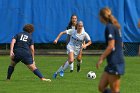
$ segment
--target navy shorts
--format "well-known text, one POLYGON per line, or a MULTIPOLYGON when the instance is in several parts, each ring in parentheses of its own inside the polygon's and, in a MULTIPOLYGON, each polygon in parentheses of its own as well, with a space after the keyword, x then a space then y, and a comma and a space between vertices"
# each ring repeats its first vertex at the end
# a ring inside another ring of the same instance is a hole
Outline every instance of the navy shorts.
POLYGON ((22 50, 20 49, 16 50, 14 50, 14 54, 15 54, 13 61, 16 63, 20 62, 20 61, 26 65, 27 65, 33 64, 33 61, 32 56, 30 52, 23 49, 22 50))
POLYGON ((123 75, 125 72, 125 64, 124 63, 120 63, 118 64, 111 66, 113 65, 107 65, 105 68, 105 72, 108 72, 109 74, 118 75, 123 75))

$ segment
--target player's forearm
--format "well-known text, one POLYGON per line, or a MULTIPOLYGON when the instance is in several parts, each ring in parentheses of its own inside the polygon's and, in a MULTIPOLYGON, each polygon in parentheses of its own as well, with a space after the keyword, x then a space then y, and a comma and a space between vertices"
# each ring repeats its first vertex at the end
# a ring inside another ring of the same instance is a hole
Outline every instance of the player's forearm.
POLYGON ((90 42, 89 40, 87 44, 86 42, 86 47, 92 44, 91 40, 90 42))
POLYGON ((66 33, 64 32, 60 32, 60 33, 55 40, 57 40, 58 41, 60 37, 64 34, 66 33))
POLYGON ((34 60, 34 54, 35 50, 34 49, 34 45, 31 45, 30 48, 33 60, 34 60))
POLYGON ((10 46, 10 51, 13 51, 14 45, 12 42, 10 46))
POLYGON ((103 60, 112 52, 113 48, 114 47, 108 46, 104 52, 100 57, 101 60, 103 60))
POLYGON ((34 48, 31 52, 33 60, 34 60, 34 48))
POLYGON ((13 38, 12 41, 10 45, 10 51, 13 51, 14 46, 15 42, 15 40, 13 38))

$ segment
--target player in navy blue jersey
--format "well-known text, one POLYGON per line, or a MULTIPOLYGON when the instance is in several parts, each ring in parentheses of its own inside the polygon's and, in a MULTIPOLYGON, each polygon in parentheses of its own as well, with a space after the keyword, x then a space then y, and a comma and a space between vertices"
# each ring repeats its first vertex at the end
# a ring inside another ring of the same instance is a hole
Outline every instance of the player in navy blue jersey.
POLYGON ((107 66, 106 66, 101 78, 99 85, 99 91, 102 93, 120 93, 120 76, 124 74, 125 66, 124 57, 122 49, 122 40, 121 33, 120 29, 121 29, 120 25, 116 19, 112 14, 110 9, 106 7, 102 9, 101 9, 99 14, 101 22, 106 25, 105 31, 105 35, 106 43, 107 46, 104 52, 100 57, 96 65, 97 69, 99 68, 105 58, 107 58, 107 66), (110 88, 107 88, 109 84, 110 88))
POLYGON ((37 76, 41 79, 41 80, 50 82, 52 80, 44 78, 40 71, 39 71, 35 65, 34 56, 34 42, 33 42, 31 34, 34 30, 34 26, 31 24, 26 24, 23 28, 24 32, 21 32, 14 36, 11 43, 10 47, 10 51, 11 63, 9 66, 7 74, 7 80, 10 80, 12 74, 17 63, 21 61, 23 63, 37 76))

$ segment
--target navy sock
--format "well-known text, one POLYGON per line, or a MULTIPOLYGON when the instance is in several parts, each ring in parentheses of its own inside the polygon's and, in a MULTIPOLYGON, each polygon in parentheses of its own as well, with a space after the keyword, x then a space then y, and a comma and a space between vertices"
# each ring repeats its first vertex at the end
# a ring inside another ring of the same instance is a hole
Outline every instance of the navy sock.
POLYGON ((39 70, 37 69, 36 69, 32 72, 40 78, 43 78, 43 76, 39 70))
POLYGON ((106 88, 103 93, 111 93, 111 90, 108 88, 106 88))
POLYGON ((9 66, 8 69, 7 75, 7 79, 10 79, 12 74, 14 70, 14 67, 13 66, 9 66))

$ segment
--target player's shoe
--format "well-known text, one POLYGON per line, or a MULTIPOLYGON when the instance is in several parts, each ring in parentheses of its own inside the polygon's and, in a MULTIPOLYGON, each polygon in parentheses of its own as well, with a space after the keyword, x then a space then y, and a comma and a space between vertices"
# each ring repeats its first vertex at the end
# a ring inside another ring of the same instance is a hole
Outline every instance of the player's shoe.
POLYGON ((70 70, 71 74, 73 71, 74 70, 70 70))
POLYGON ((57 75, 57 73, 54 73, 53 76, 54 79, 56 79, 57 75))
POLYGON ((40 80, 50 82, 52 81, 50 79, 49 79, 44 78, 40 80))
POLYGON ((64 75, 64 71, 62 69, 60 72, 60 76, 63 77, 64 75))
POLYGON ((77 72, 80 72, 80 64, 77 64, 77 72))

